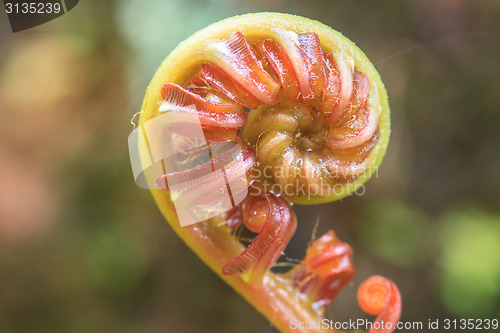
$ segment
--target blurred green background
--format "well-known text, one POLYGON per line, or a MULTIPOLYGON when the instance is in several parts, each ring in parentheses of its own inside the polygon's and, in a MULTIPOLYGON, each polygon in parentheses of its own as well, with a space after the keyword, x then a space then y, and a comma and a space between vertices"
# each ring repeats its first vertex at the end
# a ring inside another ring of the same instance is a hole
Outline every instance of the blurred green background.
POLYGON ((243 1, 216 0, 82 1, 71 12, 45 25, 12 35, 4 13, 0 14, 0 249, 0 333, 113 332, 184 333, 211 332, 277 332, 273 327, 196 258, 175 235, 160 215, 148 192, 135 186, 129 164, 127 138, 132 129, 129 120, 140 107, 145 88, 162 60, 178 43, 206 25, 235 14, 257 11, 277 11, 297 14, 322 21, 345 34, 359 46, 376 65, 388 89, 392 114, 392 135, 387 155, 376 177, 366 183, 366 193, 322 206, 295 206, 300 225, 286 256, 301 259, 317 215, 320 220, 319 233, 335 228, 340 238, 353 246, 358 274, 327 313, 334 320, 367 318, 355 304, 356 286, 369 275, 381 274, 397 282, 403 297, 403 321, 454 318, 500 318, 500 1, 435 0, 399 1, 312 0, 308 1, 269 0, 243 1))

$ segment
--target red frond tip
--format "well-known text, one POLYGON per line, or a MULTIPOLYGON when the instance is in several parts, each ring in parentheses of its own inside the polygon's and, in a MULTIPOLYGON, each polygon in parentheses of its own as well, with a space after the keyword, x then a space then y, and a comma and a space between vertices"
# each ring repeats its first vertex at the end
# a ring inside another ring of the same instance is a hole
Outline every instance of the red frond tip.
POLYGON ((268 219, 270 213, 269 208, 268 202, 264 200, 246 200, 243 204, 243 210, 242 208, 243 216, 243 222, 247 229, 255 233, 260 233, 268 219))
POLYGON ((359 287, 357 297, 358 303, 362 310, 369 314, 378 316, 369 331, 369 333, 389 333, 393 332, 400 317, 402 307, 401 296, 398 288, 392 281, 381 276, 372 276, 363 282, 359 287))
POLYGON ((259 195, 250 195, 243 201, 243 219, 246 223, 255 222, 255 230, 260 229, 260 232, 251 244, 238 256, 227 263, 223 268, 223 274, 229 275, 236 274, 249 273, 244 278, 250 282, 256 281, 261 278, 265 273, 278 259, 296 230, 296 218, 294 213, 288 203, 284 199, 269 193, 263 193, 259 195), (254 214, 249 210, 253 210, 254 214))
POLYGON ((353 253, 351 247, 346 243, 341 241, 336 235, 334 231, 330 231, 318 239, 315 240, 307 250, 306 255, 301 265, 296 269, 291 271, 291 280, 301 293, 306 294, 313 302, 316 307, 326 307, 332 304, 338 294, 348 283, 356 273, 352 260, 353 253))
POLYGON ((318 36, 314 33, 300 34, 289 31, 281 31, 277 33, 276 41, 268 39, 264 41, 262 46, 264 56, 278 75, 287 96, 291 99, 309 102, 315 98, 321 97, 325 86, 325 73, 323 67, 323 54, 318 36))
POLYGON ((272 105, 277 102, 280 84, 273 79, 271 75, 264 70, 253 52, 250 44, 241 32, 235 32, 230 35, 228 39, 211 45, 208 52, 209 58, 209 64, 202 64, 202 74, 205 81, 217 88, 223 93, 234 101, 251 109, 257 108, 261 104, 272 105))
POLYGON ((161 91, 163 103, 160 107, 160 112, 185 112, 197 115, 204 130, 204 133, 207 139, 213 141, 230 141, 236 139, 237 132, 247 122, 247 116, 242 106, 236 103, 222 103, 206 99, 187 90, 177 84, 169 83, 163 86, 161 91))

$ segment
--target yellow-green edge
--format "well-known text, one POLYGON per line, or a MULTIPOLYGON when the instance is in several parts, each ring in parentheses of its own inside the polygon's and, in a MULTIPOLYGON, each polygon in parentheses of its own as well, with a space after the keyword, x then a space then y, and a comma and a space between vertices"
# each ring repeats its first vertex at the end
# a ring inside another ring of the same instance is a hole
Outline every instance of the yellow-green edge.
MULTIPOLYGON (((229 18, 215 23, 196 33, 181 43, 161 64, 147 88, 141 111, 139 125, 155 117, 161 102, 161 87, 166 83, 176 83, 181 85, 199 69, 199 64, 204 58, 204 46, 218 40, 226 38, 232 31, 239 31, 248 37, 258 37, 272 29, 287 28, 300 33, 315 32, 319 37, 323 48, 328 51, 345 52, 353 57, 356 67, 368 77, 371 83, 369 99, 377 99, 381 107, 380 120, 380 138, 371 153, 375 160, 372 167, 355 182, 350 184, 344 196, 349 195, 369 179, 383 159, 390 135, 390 117, 386 91, 377 71, 361 50, 340 33, 317 21, 289 14, 267 12, 246 14, 229 18)), ((210 268, 268 319, 276 327, 282 332, 310 333, 315 332, 331 332, 327 330, 303 330, 290 328, 290 320, 295 319, 301 322, 309 322, 320 321, 323 317, 322 309, 313 309, 308 299, 299 299, 288 281, 277 274, 268 271, 261 281, 250 284, 245 281, 243 276, 222 274, 222 268, 226 262, 240 254, 243 249, 242 245, 234 238, 226 228, 220 225, 223 221, 217 218, 186 227, 181 227, 169 196, 165 191, 152 189, 151 192, 161 212, 177 234, 202 260, 210 268)), ((315 198, 308 201, 296 200, 296 202, 307 204, 316 204, 336 200, 341 197, 333 198, 315 198)), ((147 161, 147 152, 140 151, 141 160, 147 161)))

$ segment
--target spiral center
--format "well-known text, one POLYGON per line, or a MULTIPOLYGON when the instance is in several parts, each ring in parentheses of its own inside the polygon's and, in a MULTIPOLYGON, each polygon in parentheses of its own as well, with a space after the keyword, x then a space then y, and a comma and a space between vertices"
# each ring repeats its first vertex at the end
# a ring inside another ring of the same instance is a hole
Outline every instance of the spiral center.
POLYGON ((319 112, 313 109, 309 110, 309 112, 311 114, 311 118, 309 121, 299 125, 299 126, 295 132, 295 144, 298 149, 302 151, 315 151, 320 149, 324 147, 326 138, 328 134, 328 127, 325 121, 319 112))

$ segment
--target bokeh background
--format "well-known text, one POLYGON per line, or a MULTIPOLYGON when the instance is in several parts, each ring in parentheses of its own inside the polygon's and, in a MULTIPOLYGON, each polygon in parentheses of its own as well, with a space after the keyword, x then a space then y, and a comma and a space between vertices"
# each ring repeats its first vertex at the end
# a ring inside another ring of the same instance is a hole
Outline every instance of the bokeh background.
POLYGON ((300 225, 286 256, 301 259, 316 218, 320 218, 319 233, 334 228, 342 239, 353 245, 358 274, 327 313, 334 320, 367 318, 355 304, 356 286, 369 275, 382 274, 397 282, 403 296, 403 321, 423 321, 448 318, 500 318, 500 1, 451 0, 381 1, 331 0, 288 1, 284 0, 218 0, 82 1, 71 12, 45 25, 12 35, 2 6, 0 21, 0 333, 114 332, 183 333, 212 332, 277 332, 268 322, 212 273, 174 234, 157 210, 148 192, 135 186, 129 164, 127 137, 132 129, 130 118, 140 107, 145 88, 160 63, 178 43, 206 25, 235 14, 258 11, 277 11, 297 14, 321 21, 344 33, 359 46, 376 65, 388 89, 392 114, 392 136, 386 157, 376 177, 366 183, 366 194, 319 206, 295 206, 300 225))

